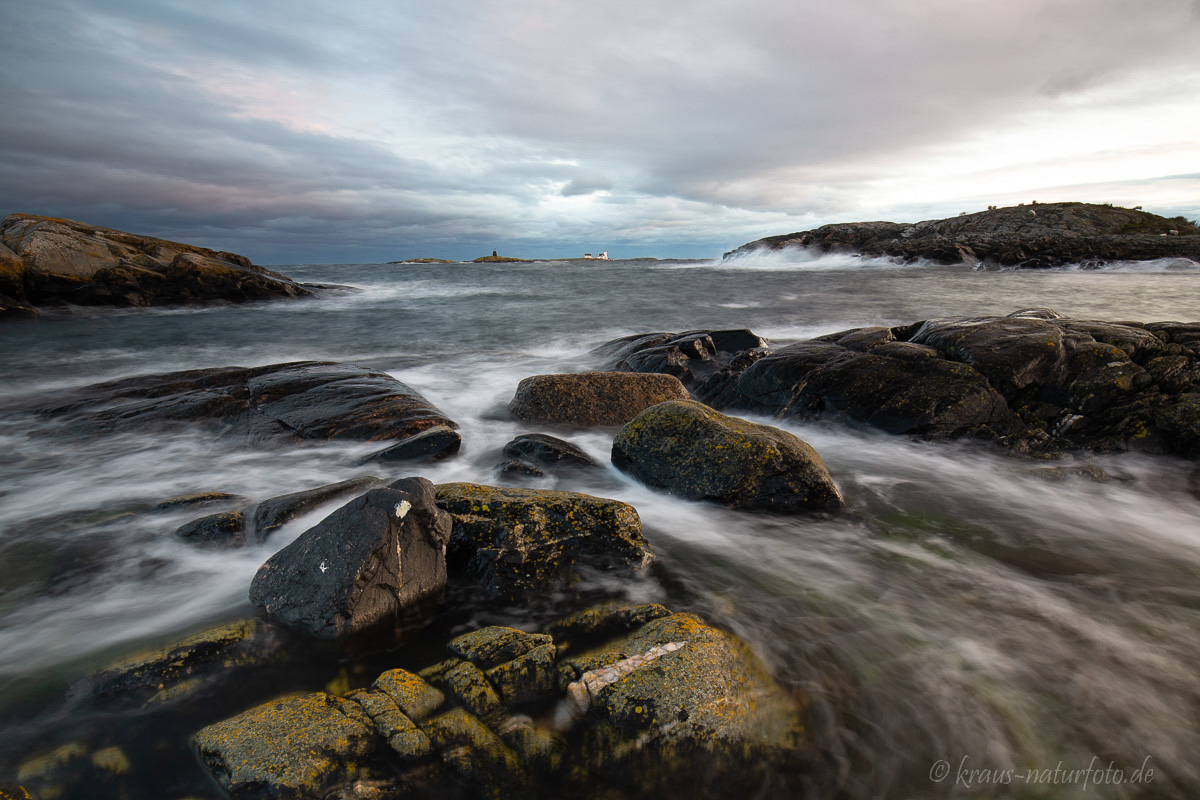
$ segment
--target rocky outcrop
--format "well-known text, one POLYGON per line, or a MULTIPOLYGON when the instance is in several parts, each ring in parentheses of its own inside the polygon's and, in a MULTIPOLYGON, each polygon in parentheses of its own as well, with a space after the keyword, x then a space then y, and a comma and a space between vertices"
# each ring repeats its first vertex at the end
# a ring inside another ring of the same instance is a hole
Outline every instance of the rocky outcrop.
POLYGON ((766 349, 767 341, 746 329, 730 330, 694 330, 677 334, 669 333, 636 334, 611 341, 593 351, 593 355, 599 357, 614 370, 642 373, 664 373, 677 377, 686 388, 693 391, 714 373, 728 365, 736 354, 766 349))
POLYGON ((70 396, 32 409, 42 416, 60 421, 69 432, 81 434, 133 431, 196 424, 258 441, 345 440, 374 441, 402 439, 435 426, 458 427, 419 393, 382 372, 336 362, 295 362, 250 368, 226 367, 142 376, 84 387, 70 396))
POLYGON ((250 589, 250 600, 272 619, 317 638, 336 639, 359 633, 397 615, 403 609, 440 591, 446 585, 446 547, 451 531, 451 518, 434 504, 434 486, 422 477, 394 482, 389 488, 372 490, 342 507, 268 560, 257 572, 250 589))
POLYGON ((637 570, 647 565, 653 556, 642 532, 637 511, 623 502, 571 492, 494 487, 467 483, 438 484, 436 502, 454 518, 453 530, 447 556, 452 574, 470 579, 492 595, 513 601, 547 596, 553 591, 572 585, 579 579, 579 566, 602 570, 637 570))
POLYGON ((82 305, 140 306, 200 304, 218 302, 242 302, 311 296, 323 287, 297 283, 283 275, 254 265, 243 256, 99 227, 69 220, 13 213, 0 222, 0 307, 9 309, 60 302, 82 305))
POLYGON ((727 364, 694 389, 697 399, 717 409, 807 420, 830 420, 926 438, 976 437, 1026 452, 1047 453, 1082 449, 1103 452, 1134 450, 1200 457, 1200 323, 1072 320, 1045 309, 1031 309, 1000 317, 958 317, 926 320, 890 328, 872 327, 839 332, 777 348, 754 348, 729 356, 727 364))
POLYGON ((205 728, 195 736, 194 745, 202 762, 225 791, 237 797, 277 797, 322 798, 339 787, 352 785, 358 773, 358 764, 371 755, 378 746, 378 736, 365 711, 351 701, 321 692, 282 698, 205 728))
POLYGON ((676 377, 663 374, 636 374, 629 372, 593 372, 532 376, 521 381, 508 408, 514 418, 522 421, 577 426, 622 426, 650 405, 671 400, 688 398, 687 391, 676 377))
POLYGON ((1035 203, 916 223, 867 222, 826 225, 813 230, 770 237, 752 242, 725 254, 726 259, 743 257, 758 251, 802 248, 817 252, 842 252, 912 261, 925 260, 948 264, 954 263, 985 264, 1023 268, 1043 268, 1074 264, 1097 266, 1116 261, 1139 261, 1166 258, 1185 258, 1200 262, 1200 228, 1182 217, 1169 219, 1139 210, 1083 203, 1035 203))
POLYGON ((612 460, 617 467, 650 486, 686 499, 714 501, 730 507, 784 512, 832 510, 843 505, 842 497, 816 451, 797 437, 780 429, 732 418, 691 400, 667 402, 648 409, 620 430, 613 443, 612 460))
POLYGON ((200 730, 192 740, 204 766, 234 798, 255 796, 324 797, 353 795, 368 785, 385 796, 403 792, 432 797, 456 784, 485 797, 569 796, 574 797, 725 795, 738 787, 759 785, 765 775, 800 777, 798 755, 805 744, 798 705, 737 639, 690 614, 674 614, 659 605, 593 609, 555 624, 551 636, 496 625, 466 633, 447 644, 448 659, 415 674, 400 667, 381 674, 371 686, 340 697, 319 693, 281 698, 200 730))

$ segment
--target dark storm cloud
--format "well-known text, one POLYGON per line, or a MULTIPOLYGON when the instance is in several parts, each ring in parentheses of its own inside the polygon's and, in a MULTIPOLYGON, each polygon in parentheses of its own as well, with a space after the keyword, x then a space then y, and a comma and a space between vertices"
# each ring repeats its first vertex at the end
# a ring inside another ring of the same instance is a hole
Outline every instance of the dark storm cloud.
POLYGON ((867 207, 870 180, 910 166, 945 144, 986 136, 1022 114, 1068 112, 1095 91, 1159 71, 1169 80, 1197 70, 1195 0, 1161 0, 1152 8, 1124 0, 1012 0, 1007 3, 869 0, 855 4, 622 0, 592 5, 533 0, 520 3, 327 2, 110 0, 102 3, 45 1, 23 6, 0 34, 0 209, 78 215, 90 221, 160 235, 197 236, 268 259, 378 258, 399 247, 470 249, 504 237, 530 242, 709 241, 714 249, 825 214, 867 207))

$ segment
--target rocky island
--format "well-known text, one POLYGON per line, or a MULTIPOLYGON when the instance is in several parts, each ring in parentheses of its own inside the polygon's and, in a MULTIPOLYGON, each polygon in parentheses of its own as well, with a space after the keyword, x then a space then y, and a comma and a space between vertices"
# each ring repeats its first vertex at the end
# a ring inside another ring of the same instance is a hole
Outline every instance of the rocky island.
POLYGON ((1095 204, 1070 202, 1066 203, 1037 203, 1000 208, 943 219, 907 224, 880 221, 831 224, 808 231, 773 236, 751 242, 724 254, 725 261, 755 252, 802 248, 821 253, 834 252, 900 259, 905 262, 925 260, 943 264, 961 263, 1027 269, 1047 268, 1075 264, 1094 267, 1113 262, 1182 258, 1200 262, 1200 227, 1182 217, 1166 218, 1140 210, 1095 204))
POLYGON ((37 317, 36 307, 63 304, 94 306, 149 306, 206 304, 217 302, 244 302, 312 296, 323 287, 295 282, 285 276, 252 264, 246 256, 138 235, 64 219, 12 213, 0 223, 0 319, 37 317))

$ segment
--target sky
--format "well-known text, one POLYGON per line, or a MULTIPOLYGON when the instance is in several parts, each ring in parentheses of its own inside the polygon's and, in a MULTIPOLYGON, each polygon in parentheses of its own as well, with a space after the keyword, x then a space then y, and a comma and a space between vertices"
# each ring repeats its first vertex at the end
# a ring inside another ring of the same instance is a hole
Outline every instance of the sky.
POLYGON ((711 257, 760 237, 861 220, 917 221, 1035 200, 1103 202, 1200 219, 1200 0, 603 0, 421 0, 40 0, 11 6, 0 31, 0 213, 44 214, 241 253, 262 264, 365 263, 424 257, 466 259, 491 253, 542 258, 608 251, 611 257, 711 257))

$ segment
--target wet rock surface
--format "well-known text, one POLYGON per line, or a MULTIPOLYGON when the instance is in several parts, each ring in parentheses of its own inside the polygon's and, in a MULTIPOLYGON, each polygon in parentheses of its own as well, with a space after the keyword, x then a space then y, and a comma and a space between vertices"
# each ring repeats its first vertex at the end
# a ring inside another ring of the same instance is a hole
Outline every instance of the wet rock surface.
POLYGON ((842 252, 896 258, 906 261, 927 260, 939 263, 980 263, 1033 269, 1075 264, 1097 266, 1116 261, 1139 261, 1166 258, 1185 258, 1200 262, 1200 230, 1182 217, 1168 219, 1135 209, 1083 203, 1035 203, 910 224, 866 222, 827 225, 813 230, 769 237, 752 242, 725 254, 726 260, 758 252, 800 247, 818 252, 842 252))
POLYGON ((715 372, 726 366, 735 354, 767 347, 767 342, 748 329, 729 330, 695 330, 677 334, 665 333, 637 334, 612 341, 593 351, 617 370, 642 373, 661 373, 675 375, 687 389, 693 390, 715 372))
POLYGON ((612 463, 645 484, 687 499, 715 501, 731 507, 782 512, 831 510, 843 505, 842 497, 816 451, 798 437, 774 427, 760 425, 722 414, 693 400, 668 402, 649 408, 624 427, 613 440, 612 463))
POLYGON ((568 441, 544 434, 524 434, 513 439, 505 445, 502 452, 507 457, 528 466, 553 472, 570 472, 582 470, 586 471, 602 469, 601 464, 576 445, 568 441))
POLYGON ((450 425, 438 424, 405 438, 398 443, 368 457, 365 461, 400 462, 425 463, 443 460, 457 454, 461 446, 461 436, 450 425))
POLYGON ((660 606, 612 606, 593 609, 553 626, 554 636, 495 626, 467 632, 447 644, 447 659, 416 674, 400 667, 384 672, 371 686, 340 697, 321 693, 284 697, 201 729, 192 741, 204 765, 223 788, 236 798, 267 796, 312 797, 349 796, 369 783, 381 791, 430 796, 459 787, 454 796, 519 797, 539 794, 593 798, 655 794, 719 796, 735 787, 758 785, 766 774, 799 773, 805 743, 799 702, 782 690, 740 641, 691 614, 674 614, 660 606))
POLYGON ((247 619, 204 630, 166 646, 129 656, 102 669, 76 687, 75 694, 97 704, 127 703, 145 707, 158 705, 203 692, 210 681, 226 680, 241 669, 268 663, 280 656, 280 638, 273 626, 256 619, 247 619))
POLYGON ((363 476, 336 483, 266 499, 257 504, 253 513, 253 527, 255 540, 260 543, 285 524, 304 515, 324 503, 352 494, 360 494, 371 488, 383 484, 381 480, 372 476, 363 476))
POLYGON ((661 374, 637 374, 629 372, 592 372, 533 376, 521 381, 508 408, 513 417, 522 421, 583 427, 623 425, 647 407, 670 400, 688 398, 687 392, 676 376, 661 374))
POLYGON ((404 608, 443 589, 447 580, 445 553, 451 530, 451 518, 435 506, 433 486, 426 479, 416 478, 398 481, 388 488, 372 490, 342 507, 275 555, 260 568, 250 587, 250 600, 274 620, 317 638, 336 639, 359 633, 397 615, 404 608))
POLYGON ((27 409, 60 423, 68 433, 79 435, 169 428, 194 424, 257 441, 349 440, 376 441, 404 438, 436 426, 458 427, 419 393, 384 373, 349 364, 313 361, 278 364, 252 368, 226 367, 150 375, 87 386, 49 404, 43 400, 27 409))
POLYGON ((453 517, 453 532, 447 554, 451 572, 470 579, 494 596, 511 600, 545 598, 551 591, 575 584, 580 578, 579 566, 597 570, 637 570, 647 565, 653 556, 641 529, 641 523, 635 508, 622 502, 573 492, 496 487, 467 483, 438 484, 436 503, 453 517))
POLYGON ((117 231, 70 220, 13 213, 0 222, 0 307, 7 312, 1 316, 18 316, 23 309, 55 302, 92 306, 154 306, 256 301, 313 296, 325 287, 298 283, 283 275, 252 264, 248 259, 237 254, 117 231))
POLYGON ((1200 454, 1200 323, 1076 320, 1045 309, 1029 309, 1004 316, 939 318, 894 327, 853 329, 778 347, 752 349, 729 355, 727 364, 693 389, 696 398, 718 410, 806 420, 829 420, 926 438, 978 437, 1026 453, 1049 454, 1074 450, 1170 453, 1192 458, 1200 454))

